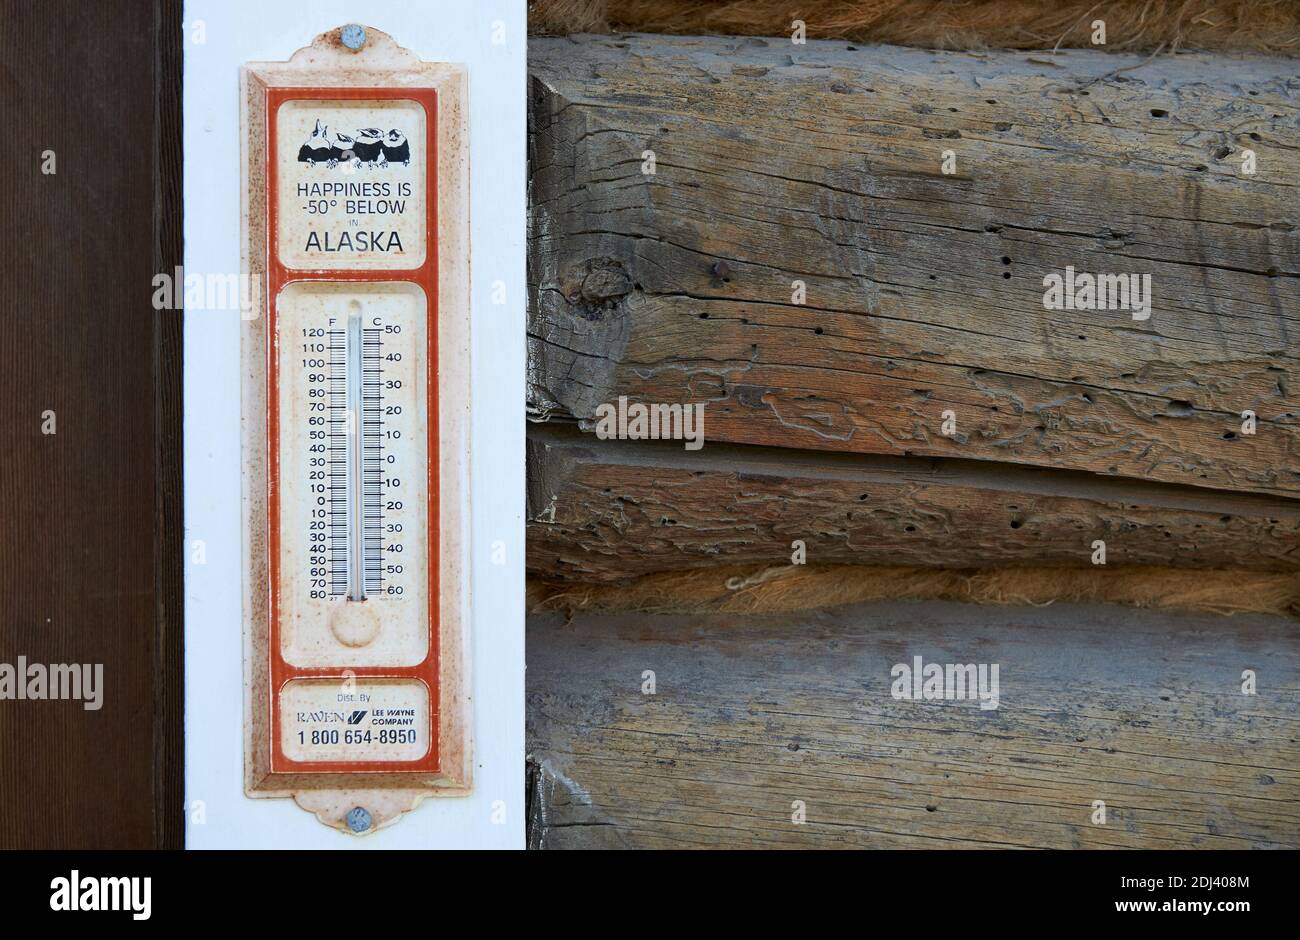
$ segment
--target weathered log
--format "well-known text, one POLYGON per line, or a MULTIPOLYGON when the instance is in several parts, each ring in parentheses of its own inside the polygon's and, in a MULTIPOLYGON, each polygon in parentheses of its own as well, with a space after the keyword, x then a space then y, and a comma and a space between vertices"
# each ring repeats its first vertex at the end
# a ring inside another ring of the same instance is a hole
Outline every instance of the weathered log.
POLYGON ((530 405, 536 414, 572 415, 590 426, 597 406, 624 394, 643 402, 706 402, 706 440, 870 453, 959 457, 1276 494, 1300 493, 1300 410, 1295 373, 1300 325, 1300 83, 1293 60, 1255 56, 963 53, 751 39, 630 36, 531 40, 530 405), (1154 302, 1147 321, 1122 310, 1046 310, 1044 277, 1068 268, 1089 273, 1150 275, 1154 302), (1257 434, 1243 433, 1243 411, 1258 415, 1257 434), (955 433, 941 434, 943 412, 954 412, 955 433), (1255 153, 1255 175, 1242 172, 1246 149, 1255 153), (944 151, 952 151, 956 173, 943 173, 944 151))
POLYGON ((599 847, 898 847, 1213 848, 1300 847, 1300 670, 1290 622, 1259 616, 1234 617, 1228 630, 1217 617, 1078 605, 1031 609, 994 609, 930 602, 847 608, 800 617, 622 617, 533 618, 528 626, 527 739, 530 761, 530 845, 542 848, 599 847), (907 701, 892 697, 892 666, 917 656, 926 663, 999 665, 999 706, 982 710, 976 701, 907 701), (1245 669, 1256 671, 1259 694, 1242 694, 1245 669))
POLYGON ((580 580, 618 580, 652 572, 724 564, 788 565, 797 539, 805 544, 806 562, 927 566, 1092 565, 1095 539, 1105 540, 1108 565, 1152 565, 1294 571, 1300 568, 1300 501, 1264 495, 1209 492, 1199 488, 1116 479, 1075 472, 999 466, 977 461, 834 454, 714 444, 692 454, 676 442, 605 441, 572 429, 533 427, 529 433, 528 568, 534 574, 580 580))

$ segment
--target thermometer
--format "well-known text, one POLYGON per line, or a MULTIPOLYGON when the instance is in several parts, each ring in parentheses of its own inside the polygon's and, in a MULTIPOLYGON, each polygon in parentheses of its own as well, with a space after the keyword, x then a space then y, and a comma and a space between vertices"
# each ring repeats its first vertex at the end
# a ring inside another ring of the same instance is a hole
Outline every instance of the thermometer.
POLYGON ((245 319, 243 401, 248 574, 245 610, 247 697, 246 791, 251 795, 291 796, 330 825, 351 832, 369 831, 413 807, 425 795, 460 795, 471 787, 470 697, 466 661, 469 318, 468 168, 465 73, 458 65, 421 62, 376 32, 361 52, 340 49, 332 32, 290 62, 252 64, 243 72, 245 267, 261 289, 254 316, 245 319), (339 80, 363 64, 361 81, 339 80))

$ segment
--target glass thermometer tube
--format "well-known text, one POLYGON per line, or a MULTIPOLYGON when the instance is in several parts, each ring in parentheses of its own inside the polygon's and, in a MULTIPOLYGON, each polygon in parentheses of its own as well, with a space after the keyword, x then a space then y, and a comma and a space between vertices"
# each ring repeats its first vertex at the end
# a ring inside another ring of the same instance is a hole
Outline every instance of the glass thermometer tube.
POLYGON ((345 372, 347 433, 346 438, 346 508, 348 575, 348 601, 366 600, 365 581, 366 562, 365 555, 364 460, 365 454, 363 368, 364 345, 361 314, 354 310, 348 317, 346 337, 346 368, 345 372))

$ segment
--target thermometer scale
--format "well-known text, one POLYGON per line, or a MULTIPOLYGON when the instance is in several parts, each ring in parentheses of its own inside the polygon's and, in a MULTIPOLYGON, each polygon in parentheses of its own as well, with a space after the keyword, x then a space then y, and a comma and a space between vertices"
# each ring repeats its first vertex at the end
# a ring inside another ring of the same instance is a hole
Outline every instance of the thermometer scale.
MULTIPOLYGON (((375 337, 368 342, 359 311, 349 314, 344 351, 346 409, 342 418, 345 429, 343 461, 346 467, 342 533, 346 546, 345 555, 347 600, 357 602, 365 601, 367 593, 367 578, 374 576, 376 582, 371 589, 380 587, 383 579, 381 572, 384 484, 379 478, 380 464, 383 460, 381 436, 382 420, 381 369, 375 361, 380 358, 379 322, 373 330, 375 337), (371 345, 377 348, 369 355, 366 348, 371 345)), ((337 413, 338 390, 332 388, 330 426, 335 427, 340 419, 337 413)), ((331 535, 337 541, 340 534, 331 493, 331 535)), ((331 347, 331 366, 337 376, 337 342, 331 347)), ((331 330, 331 339, 336 341, 339 330, 331 330)), ((332 456, 331 467, 338 459, 332 456)))

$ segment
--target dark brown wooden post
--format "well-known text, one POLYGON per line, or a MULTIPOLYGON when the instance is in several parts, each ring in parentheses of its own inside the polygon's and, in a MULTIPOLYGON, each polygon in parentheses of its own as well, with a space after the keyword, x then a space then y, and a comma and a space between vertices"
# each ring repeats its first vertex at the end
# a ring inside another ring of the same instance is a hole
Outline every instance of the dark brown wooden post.
POLYGON ((0 177, 0 215, 5 234, 0 252, 0 663, 103 663, 102 708, 88 711, 77 701, 0 700, 0 848, 138 848, 182 846, 182 711, 181 316, 178 310, 153 310, 151 278, 181 263, 180 4, 171 0, 23 3, 6 0, 0 20, 0 115, 7 137, 0 177), (53 151, 54 174, 43 169, 45 151, 53 151))

